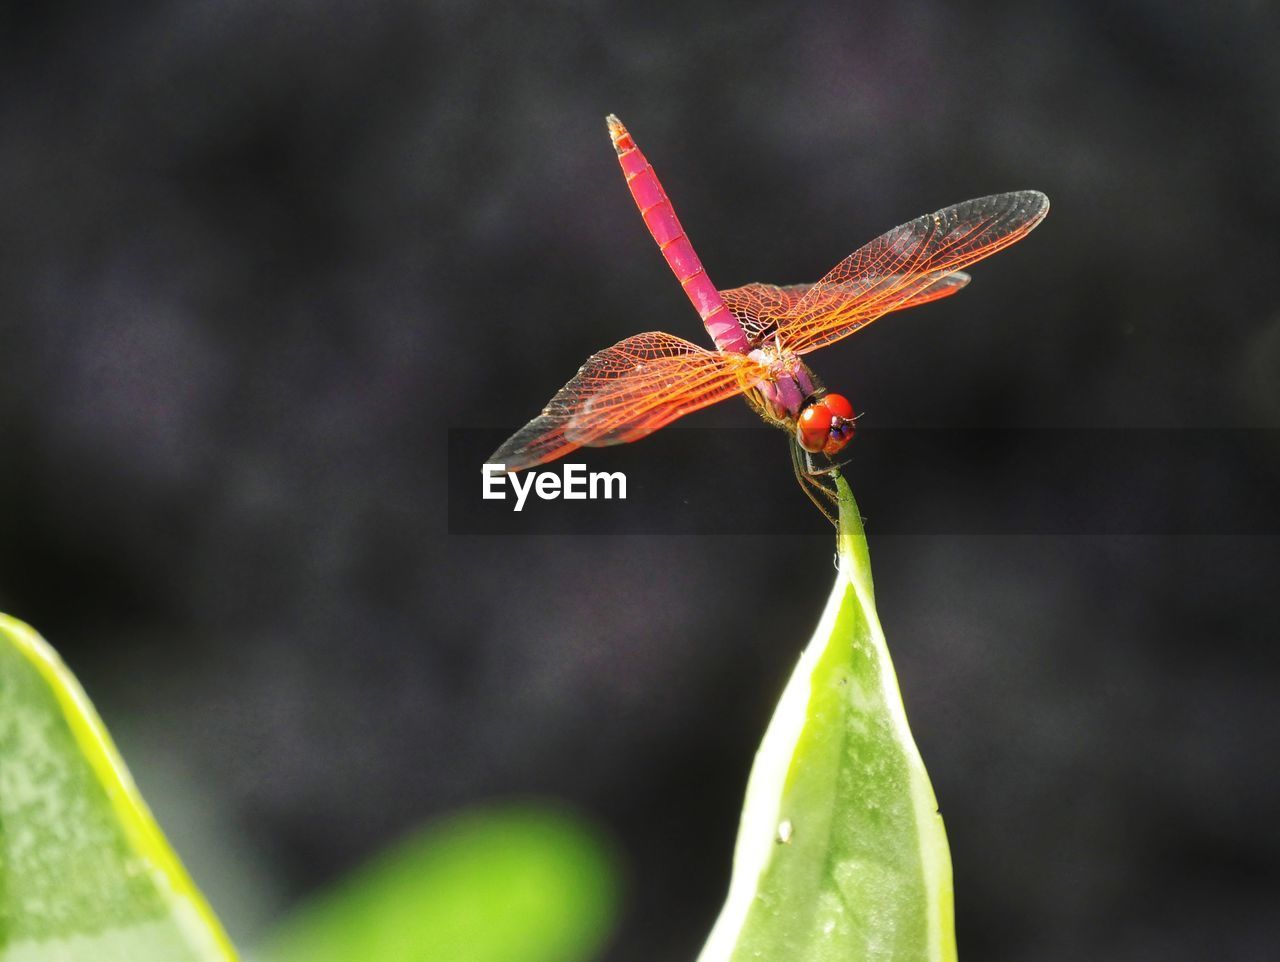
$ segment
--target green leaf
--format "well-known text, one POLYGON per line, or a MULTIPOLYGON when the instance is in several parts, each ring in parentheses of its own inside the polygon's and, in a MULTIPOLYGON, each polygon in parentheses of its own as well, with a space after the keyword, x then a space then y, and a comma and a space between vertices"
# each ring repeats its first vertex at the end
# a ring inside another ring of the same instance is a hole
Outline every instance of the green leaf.
POLYGON ((525 805, 472 810, 419 831, 295 913, 254 957, 269 962, 573 962, 594 956, 611 927, 616 904, 616 884, 612 861, 594 833, 578 819, 550 808, 525 805))
POLYGON ((728 897, 699 962, 758 960, 796 962, 952 962, 956 959, 950 856, 936 800, 910 730, 874 602, 868 550, 857 506, 846 483, 839 476, 838 576, 821 621, 784 692, 757 755, 748 784, 728 897))
POLYGON ((220 926, 164 838, 87 697, 55 652, 29 626, 0 614, 0 962, 229 962, 237 957, 220 926))

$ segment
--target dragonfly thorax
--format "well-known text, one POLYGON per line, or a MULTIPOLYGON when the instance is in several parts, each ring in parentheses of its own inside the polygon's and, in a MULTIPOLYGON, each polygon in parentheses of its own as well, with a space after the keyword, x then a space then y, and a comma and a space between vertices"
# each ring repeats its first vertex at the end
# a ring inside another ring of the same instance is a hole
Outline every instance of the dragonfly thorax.
POLYGON ((769 374, 746 394, 749 404, 764 418, 792 434, 795 442, 805 451, 833 456, 845 447, 853 437, 855 416, 851 404, 844 396, 828 392, 810 368, 794 353, 768 345, 751 352, 750 357, 768 368, 769 374))
POLYGON ((792 434, 797 444, 810 453, 836 454, 852 439, 854 428, 854 414, 851 404, 841 395, 829 393, 809 367, 794 353, 768 345, 751 351, 750 358, 769 368, 769 375, 746 394, 748 401, 761 416, 792 434))
POLYGON ((751 351, 749 357, 768 368, 769 374, 748 394, 748 399, 764 418, 789 428, 800 415, 807 400, 821 391, 820 382, 804 362, 796 355, 771 345, 751 351))

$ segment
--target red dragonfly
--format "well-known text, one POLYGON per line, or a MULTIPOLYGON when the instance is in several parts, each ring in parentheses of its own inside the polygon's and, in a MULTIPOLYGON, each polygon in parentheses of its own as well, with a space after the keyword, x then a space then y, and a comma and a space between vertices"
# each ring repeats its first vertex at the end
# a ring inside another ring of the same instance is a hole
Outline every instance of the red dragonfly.
POLYGON ((663 331, 636 334, 590 357, 536 418, 509 438, 488 460, 512 472, 557 459, 582 446, 602 446, 636 441, 688 413, 740 394, 755 412, 790 435, 794 471, 805 492, 831 520, 834 494, 822 480, 839 466, 832 460, 853 437, 855 414, 846 397, 828 391, 800 357, 859 330, 882 315, 950 296, 971 280, 961 269, 1023 239, 1047 215, 1049 199, 1039 191, 1018 191, 974 199, 919 217, 882 235, 845 258, 817 283, 781 286, 756 283, 720 292, 710 281, 654 171, 622 123, 612 114, 606 122, 630 191, 652 236, 718 348, 711 351, 663 331))

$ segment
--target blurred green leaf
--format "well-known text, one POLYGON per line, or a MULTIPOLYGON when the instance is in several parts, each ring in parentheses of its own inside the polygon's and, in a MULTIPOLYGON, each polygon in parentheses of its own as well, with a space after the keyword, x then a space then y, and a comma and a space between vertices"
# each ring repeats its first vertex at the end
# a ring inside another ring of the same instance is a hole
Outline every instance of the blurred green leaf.
POLYGON ((831 962, 899 960, 903 962, 955 962, 951 860, 936 800, 910 730, 874 602, 868 550, 857 506, 845 481, 838 477, 840 519, 838 535, 839 574, 822 619, 786 688, 758 752, 749 780, 728 898, 699 962, 831 962))
POLYGON ((305 906, 281 927, 254 957, 269 962, 576 962, 594 957, 610 929, 615 912, 616 884, 612 863, 593 831, 572 816, 542 807, 514 806, 470 811, 431 826, 410 837, 305 906))
POLYGON ((86 695, 56 653, 29 626, 0 614, 0 962, 230 962, 236 955, 215 918, 163 837, 86 695))

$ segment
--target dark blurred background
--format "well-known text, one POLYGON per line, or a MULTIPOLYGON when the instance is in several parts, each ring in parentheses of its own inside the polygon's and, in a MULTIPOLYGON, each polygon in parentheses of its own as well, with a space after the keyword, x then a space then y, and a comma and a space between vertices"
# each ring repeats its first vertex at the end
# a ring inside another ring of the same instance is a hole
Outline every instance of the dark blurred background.
MULTIPOLYGON (((81 675, 173 840, 239 942, 249 945, 278 915, 420 821, 497 797, 552 797, 587 815, 613 839, 628 876, 625 910, 607 962, 692 959, 724 897, 743 786, 756 744, 831 584, 831 531, 795 488, 779 434, 727 431, 753 451, 754 473, 726 472, 715 451, 653 439, 607 453, 611 469, 676 475, 717 511, 746 499, 795 513, 794 534, 647 535, 603 521, 599 535, 463 535, 449 528, 448 431, 520 427, 591 352, 642 329, 703 334, 633 209, 603 127, 616 110, 655 164, 716 283, 812 280, 862 242, 915 215, 980 194, 1034 186, 1052 197, 1050 218, 1024 243, 979 266, 961 296, 878 324, 811 360, 879 428, 1280 429, 1280 70, 1276 8, 1264 3, 649 4, 253 3, 9 6, 0 28, 0 608, 37 625, 81 675)), ((883 485, 864 495, 882 618, 953 845, 960 952, 981 961, 1274 959, 1280 884, 1278 680, 1280 538, 1252 531, 1229 472, 1217 484, 1232 534, 876 534, 911 507, 883 485)), ((1162 496, 1104 485, 1078 493, 1085 512, 1162 496)), ((752 423, 737 402, 689 419, 703 429, 752 423)), ((1248 458, 1275 468, 1275 435, 1253 434, 1248 458)), ((948 470, 940 471, 924 497, 949 504, 948 470)))

